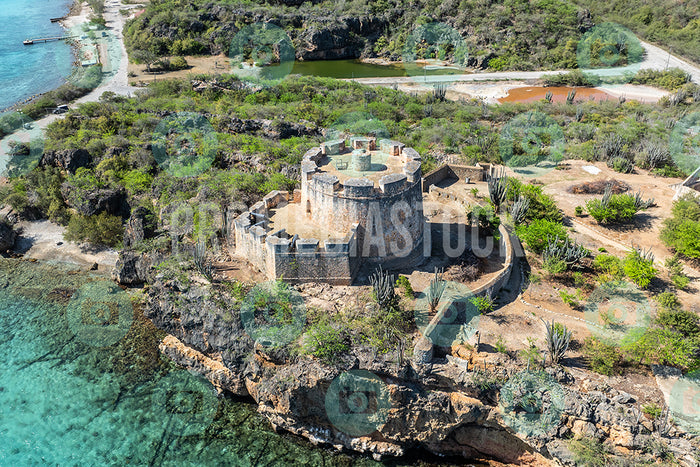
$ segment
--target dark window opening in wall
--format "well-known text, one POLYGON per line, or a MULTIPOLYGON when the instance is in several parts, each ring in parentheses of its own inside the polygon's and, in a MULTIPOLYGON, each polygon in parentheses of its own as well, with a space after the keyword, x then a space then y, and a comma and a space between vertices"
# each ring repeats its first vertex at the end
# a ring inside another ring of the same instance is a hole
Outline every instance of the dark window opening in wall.
POLYGON ((307 200, 306 207, 306 213, 309 214, 311 213, 311 204, 309 200, 307 200))

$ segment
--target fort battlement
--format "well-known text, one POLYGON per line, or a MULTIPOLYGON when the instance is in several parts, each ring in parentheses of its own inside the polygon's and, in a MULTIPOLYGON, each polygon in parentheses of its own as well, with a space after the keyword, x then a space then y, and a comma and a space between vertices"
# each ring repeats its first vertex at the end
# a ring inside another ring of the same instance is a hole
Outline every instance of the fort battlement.
POLYGON ((393 140, 383 139, 378 141, 373 137, 356 136, 345 140, 329 141, 306 152, 301 163, 301 188, 292 193, 276 191, 270 193, 234 221, 236 253, 247 258, 268 276, 293 281, 322 281, 340 284, 351 283, 362 262, 379 263, 388 268, 411 265, 423 259, 423 200, 420 156, 415 150, 393 140))
POLYGON ((274 228, 271 224, 272 211, 289 203, 294 198, 292 193, 280 191, 273 191, 234 220, 236 254, 246 257, 270 278, 280 278, 292 282, 321 281, 342 285, 350 285, 359 265, 356 252, 356 226, 351 227, 343 237, 321 239, 313 238, 303 238, 298 235, 290 235, 285 228, 274 228))

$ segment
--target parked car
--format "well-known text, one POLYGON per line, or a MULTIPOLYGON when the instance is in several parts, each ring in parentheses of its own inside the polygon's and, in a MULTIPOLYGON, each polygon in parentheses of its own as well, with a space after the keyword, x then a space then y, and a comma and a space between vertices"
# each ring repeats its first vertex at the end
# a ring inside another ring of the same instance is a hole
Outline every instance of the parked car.
POLYGON ((68 105, 60 105, 52 112, 55 114, 61 114, 67 112, 69 109, 68 105))

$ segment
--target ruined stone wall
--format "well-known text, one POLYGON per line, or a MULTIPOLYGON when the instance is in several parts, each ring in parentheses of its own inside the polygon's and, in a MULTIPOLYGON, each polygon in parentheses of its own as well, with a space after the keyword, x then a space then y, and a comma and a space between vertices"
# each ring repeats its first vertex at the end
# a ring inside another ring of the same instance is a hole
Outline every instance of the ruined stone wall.
POLYGON ((325 282, 337 285, 350 285, 355 277, 360 264, 359 259, 355 253, 356 249, 356 229, 353 229, 345 238, 341 239, 324 241, 322 245, 315 239, 310 240, 298 239, 286 249, 281 249, 273 253, 275 277, 283 277, 285 281, 293 282, 303 282, 314 281, 325 282))
POLYGON ((356 225, 351 227, 345 238, 325 240, 321 245, 317 239, 307 239, 293 238, 283 229, 272 231, 269 227, 268 215, 270 210, 282 202, 294 199, 294 194, 276 191, 270 193, 261 201, 252 206, 249 210, 235 219, 234 224, 235 254, 246 258, 270 279, 282 278, 286 281, 293 282, 318 281, 341 285, 350 285, 358 269, 356 225))
POLYGON ((491 164, 479 164, 472 166, 453 164, 445 164, 430 172, 423 177, 423 191, 428 193, 430 185, 434 185, 447 178, 454 178, 462 180, 469 177, 471 182, 481 181, 485 181, 491 167, 491 164))

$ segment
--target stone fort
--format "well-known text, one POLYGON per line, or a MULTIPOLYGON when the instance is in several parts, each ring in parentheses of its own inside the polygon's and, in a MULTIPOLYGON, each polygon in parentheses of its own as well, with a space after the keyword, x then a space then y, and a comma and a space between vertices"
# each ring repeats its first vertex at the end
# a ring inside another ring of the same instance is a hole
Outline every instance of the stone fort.
MULTIPOLYGON (((301 163, 301 187, 291 192, 273 191, 234 220, 235 254, 245 258, 271 279, 281 278, 289 282, 317 281, 340 285, 351 285, 362 264, 377 265, 390 269, 414 266, 430 255, 429 229, 426 225, 423 210, 423 192, 426 185, 456 174, 450 166, 443 166, 424 178, 421 173, 421 158, 417 151, 397 141, 360 136, 352 136, 347 139, 328 141, 307 151, 301 163)), ((478 180, 482 177, 481 167, 474 167, 478 180)))

